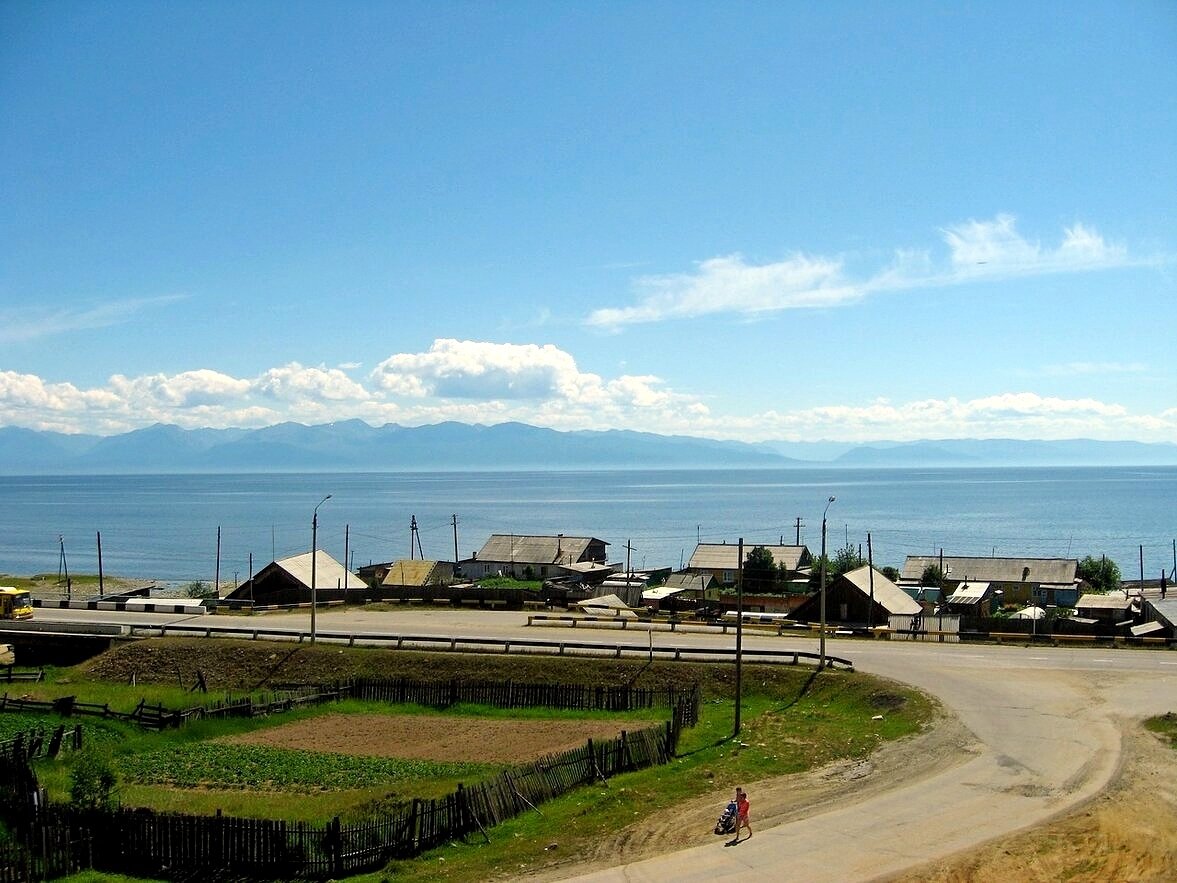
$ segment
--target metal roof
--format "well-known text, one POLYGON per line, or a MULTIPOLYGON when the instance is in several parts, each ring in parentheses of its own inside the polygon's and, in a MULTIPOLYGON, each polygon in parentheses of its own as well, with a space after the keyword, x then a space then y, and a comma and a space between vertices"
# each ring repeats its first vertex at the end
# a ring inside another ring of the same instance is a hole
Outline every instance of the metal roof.
POLYGON ((414 587, 427 585, 434 574, 439 562, 434 560, 410 559, 401 559, 389 565, 389 570, 381 584, 388 586, 407 586, 414 587))
POLYGON ((476 561, 546 564, 570 564, 580 561, 592 543, 608 544, 601 540, 589 537, 512 535, 493 534, 475 556, 476 561))
MULTIPOLYGON (((687 568, 699 570, 722 570, 735 571, 738 566, 738 544, 723 543, 719 544, 700 543, 696 547, 687 568)), ((773 545, 765 544, 744 544, 745 561, 754 548, 763 547, 772 554, 774 564, 784 564, 788 570, 797 570, 808 551, 806 546, 773 545)))
MULTIPOLYGON (((363 588, 367 585, 357 576, 349 572, 342 565, 323 550, 318 550, 315 554, 315 588, 363 588)), ((301 555, 293 556, 279 560, 274 564, 307 587, 311 587, 311 566, 312 560, 310 551, 301 555)))
POLYGON ((962 556, 907 556, 901 574, 901 579, 905 581, 919 580, 928 565, 942 566, 947 578, 971 581, 1004 582, 1030 582, 1041 584, 1072 585, 1076 580, 1078 563, 1076 559, 974 557, 962 556))
POLYGON ((1153 613, 1160 620, 1172 627, 1177 627, 1177 599, 1148 599, 1146 603, 1153 613))
MULTIPOLYGON (((922 606, 877 569, 873 576, 873 587, 874 601, 879 604, 890 614, 917 614, 922 612, 922 606)), ((869 598, 871 591, 871 567, 864 566, 844 574, 838 579, 848 581, 869 598)))
POLYGON ((706 590, 711 583, 710 578, 705 574, 695 574, 684 572, 677 572, 669 575, 664 584, 666 588, 691 589, 702 592, 706 590))
POLYGON ((990 589, 990 584, 986 582, 968 582, 960 584, 947 600, 947 604, 971 604, 983 601, 990 589))
POLYGON ((679 587, 672 587, 663 585, 657 588, 647 590, 642 592, 642 601, 659 601, 680 593, 686 589, 679 587))
POLYGON ((1122 611, 1128 609, 1132 603, 1132 599, 1126 597, 1121 593, 1114 593, 1110 594, 1083 594, 1074 605, 1076 609, 1093 609, 1122 611))

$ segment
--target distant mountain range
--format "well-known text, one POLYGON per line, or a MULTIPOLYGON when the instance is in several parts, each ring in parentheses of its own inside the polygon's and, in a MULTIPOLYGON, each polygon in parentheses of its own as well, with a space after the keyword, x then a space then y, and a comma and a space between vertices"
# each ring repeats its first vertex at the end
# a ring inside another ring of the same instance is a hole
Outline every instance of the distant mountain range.
POLYGON ((414 428, 388 424, 379 428, 356 420, 313 426, 285 423, 260 429, 188 430, 168 425, 157 425, 115 436, 73 435, 0 427, 0 474, 95 474, 130 473, 376 471, 530 469, 681 468, 896 467, 1177 465, 1177 445, 1085 440, 1040 441, 956 439, 912 442, 879 442, 859 445, 837 442, 777 442, 752 444, 617 430, 563 432, 517 423, 482 426, 450 422, 414 428))

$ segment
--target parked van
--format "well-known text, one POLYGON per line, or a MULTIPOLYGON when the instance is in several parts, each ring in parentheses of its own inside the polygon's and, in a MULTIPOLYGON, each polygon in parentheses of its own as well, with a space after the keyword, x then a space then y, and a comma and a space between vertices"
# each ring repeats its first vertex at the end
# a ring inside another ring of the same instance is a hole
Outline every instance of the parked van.
POLYGON ((18 620, 31 619, 33 615, 33 609, 30 592, 28 590, 11 587, 0 587, 0 620, 18 620))

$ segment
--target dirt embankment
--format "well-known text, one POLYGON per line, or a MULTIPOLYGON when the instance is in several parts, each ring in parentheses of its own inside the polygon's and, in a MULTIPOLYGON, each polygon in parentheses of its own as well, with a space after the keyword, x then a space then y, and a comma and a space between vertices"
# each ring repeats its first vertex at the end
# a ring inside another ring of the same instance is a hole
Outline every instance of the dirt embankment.
POLYGON ((1062 880, 1074 883, 1105 883, 1109 881, 1177 881, 1177 754, 1135 722, 1124 722, 1124 759, 1118 776, 1109 789, 1082 808, 1048 824, 1020 832, 970 852, 891 879, 891 883, 1051 883, 1062 880))

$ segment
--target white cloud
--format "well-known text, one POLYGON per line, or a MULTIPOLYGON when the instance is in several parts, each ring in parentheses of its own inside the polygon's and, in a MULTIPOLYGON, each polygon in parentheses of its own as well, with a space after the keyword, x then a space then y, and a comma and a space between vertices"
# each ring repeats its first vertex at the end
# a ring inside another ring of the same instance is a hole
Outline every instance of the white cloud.
POLYGON ((309 398, 318 398, 337 401, 366 399, 369 395, 362 385, 354 381, 341 368, 329 369, 322 367, 305 367, 295 361, 286 365, 266 371, 254 382, 253 387, 257 392, 278 399, 291 401, 309 398))
POLYGON ((103 328, 129 321, 135 316, 146 309, 184 299, 185 295, 165 295, 151 298, 123 299, 74 308, 44 309, 35 306, 27 309, 0 311, 0 343, 28 341, 74 331, 103 328))
POLYGON ((378 365, 371 377, 383 389, 404 396, 468 399, 542 400, 555 396, 575 395, 579 390, 600 385, 600 377, 580 373, 572 356, 552 345, 523 345, 437 339, 426 353, 396 354, 378 365))
POLYGON ((1143 263, 1131 258, 1124 247, 1107 243, 1094 229, 1078 223, 1064 230, 1060 246, 1048 249, 1019 235, 1013 215, 1003 214, 991 220, 970 220, 941 230, 948 253, 948 261, 937 263, 928 249, 908 248, 897 250, 890 264, 857 278, 847 275, 842 257, 794 256, 776 263, 748 264, 740 254, 703 260, 694 272, 637 278, 634 283, 635 302, 632 306, 601 308, 590 313, 586 324, 612 329, 631 324, 718 314, 756 315, 792 309, 834 307, 852 303, 872 293, 959 285, 977 281, 1097 270, 1143 263))
POLYGON ((596 310, 589 319, 591 325, 612 326, 674 318, 688 318, 724 312, 751 314, 795 308, 834 306, 862 296, 862 289, 844 282, 841 261, 796 255, 784 261, 761 265, 749 265, 740 254, 704 260, 693 273, 640 277, 635 284, 639 303, 632 307, 596 310))

